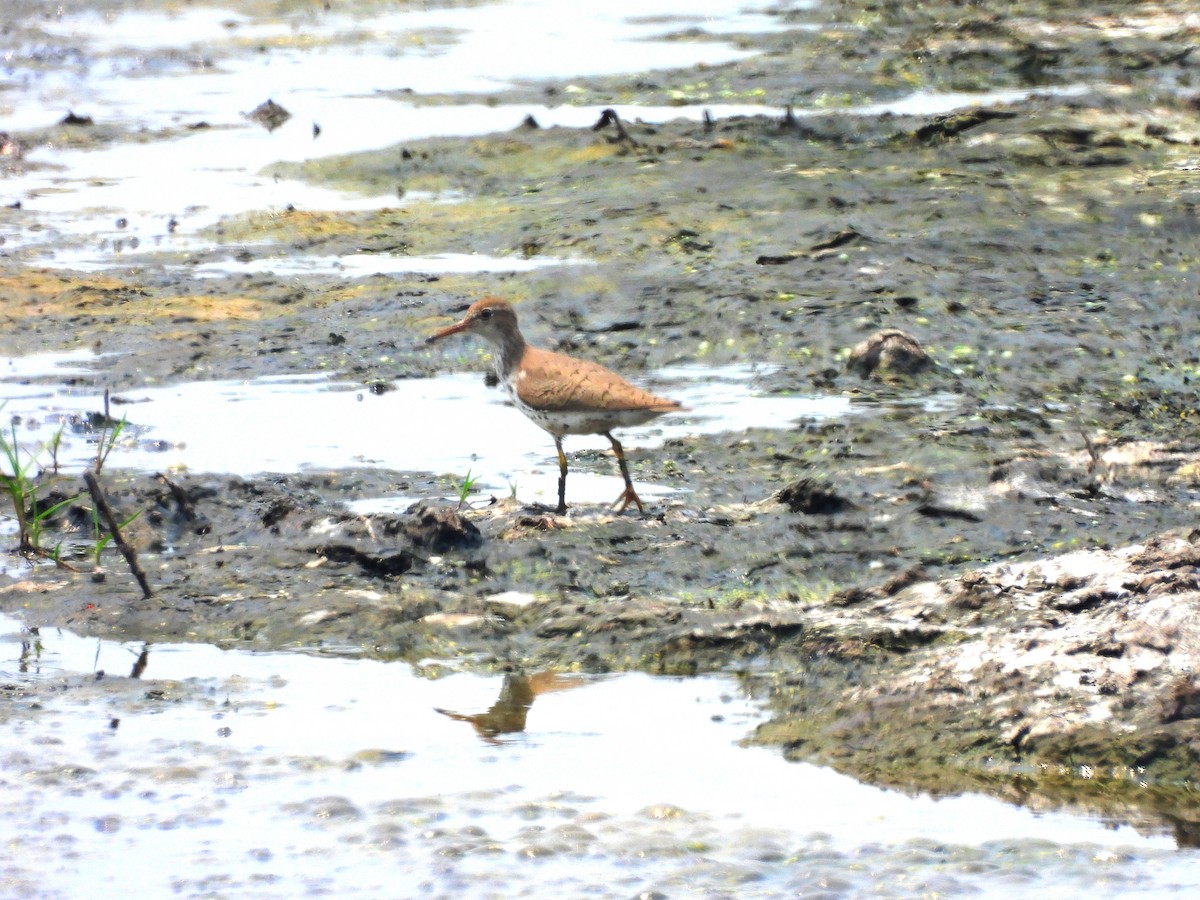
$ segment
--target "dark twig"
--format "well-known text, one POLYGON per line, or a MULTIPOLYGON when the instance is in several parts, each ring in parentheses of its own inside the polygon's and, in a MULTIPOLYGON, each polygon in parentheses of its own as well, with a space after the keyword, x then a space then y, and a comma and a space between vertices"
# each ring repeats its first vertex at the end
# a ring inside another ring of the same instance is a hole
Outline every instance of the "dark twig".
POLYGON ((1099 466, 1100 462, 1100 454, 1088 434, 1083 429, 1079 429, 1079 433, 1085 445, 1086 450, 1089 456, 1089 462, 1087 466, 1087 472, 1090 474, 1094 473, 1099 466))
POLYGON ((147 642, 143 647, 133 666, 130 674, 130 678, 135 679, 140 679, 144 672, 148 663, 149 645, 147 642))
POLYGON ((638 147, 638 142, 628 133, 616 112, 611 108, 607 108, 602 111, 599 121, 593 127, 593 131, 598 131, 611 124, 616 129, 618 140, 627 142, 634 147, 638 147))
POLYGON ((179 486, 171 481, 164 475, 160 473, 155 477, 167 487, 176 503, 179 514, 187 521, 194 521, 196 517, 195 510, 186 492, 179 486))
POLYGON ((137 559, 136 551, 124 538, 120 531, 118 522, 94 473, 89 470, 84 472, 84 478, 97 509, 103 517, 116 544, 125 558, 132 573, 142 589, 144 599, 149 599, 153 593, 146 576, 137 559))

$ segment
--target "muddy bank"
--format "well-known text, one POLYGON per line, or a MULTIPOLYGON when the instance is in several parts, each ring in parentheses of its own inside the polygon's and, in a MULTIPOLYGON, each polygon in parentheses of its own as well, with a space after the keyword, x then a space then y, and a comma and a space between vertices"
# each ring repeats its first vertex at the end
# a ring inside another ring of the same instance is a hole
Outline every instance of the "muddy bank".
MULTIPOLYGON (((104 274, 36 269, 3 259, 0 351, 11 354, 88 346, 109 353, 91 382, 129 400, 150 383, 322 370, 383 389, 397 379, 483 365, 472 346, 431 353, 420 341, 483 292, 516 301, 530 337, 633 374, 669 363, 759 360, 779 366, 766 383, 773 392, 850 395, 867 413, 836 423, 669 441, 658 453, 631 452, 635 480, 664 482, 687 491, 643 519, 583 506, 565 520, 504 502, 446 513, 440 475, 358 470, 236 478, 107 474, 106 485, 123 516, 142 511, 130 532, 157 593, 143 603, 115 556, 103 583, 42 567, 4 588, 0 602, 30 623, 153 640, 184 639, 276 648, 302 646, 412 660, 447 657, 485 668, 643 669, 654 672, 739 671, 771 701, 776 719, 755 737, 869 779, 941 792, 979 786, 1011 796, 1085 800, 1108 812, 1149 811, 1193 842, 1197 648, 1187 616, 1196 602, 1194 527, 1197 502, 1196 193, 1197 122, 1186 8, 1160 7, 1151 22, 1074 9, 914 11, 835 3, 795 21, 841 26, 761 39, 771 52, 749 65, 664 76, 659 84, 585 82, 580 96, 608 103, 765 90, 780 112, 711 122, 625 123, 626 131, 525 127, 475 138, 416 141, 379 152, 275 167, 277 174, 396 195, 392 210, 334 214, 296 209, 224 220, 208 236, 254 259, 293 255, 470 253, 590 261, 516 276, 490 273, 363 277, 188 274, 215 250, 147 254, 104 274), (979 113, 938 116, 848 115, 836 101, 895 96, 910 88, 1038 87, 1045 93, 979 113), (934 363, 920 376, 894 381, 847 371, 847 350, 885 326, 914 333, 934 363), (387 518, 349 515, 345 501, 400 492, 429 497, 435 512, 387 518), (807 84, 828 93, 815 114, 785 120, 781 107, 809 99, 807 84)), ((89 521, 83 504, 59 519, 65 538, 89 521)), ((571 469, 607 471, 612 460, 585 453, 571 469)), ((525 100, 561 85, 515 89, 525 100)))
MULTIPOLYGON (((361 516, 345 513, 343 500, 390 486, 378 473, 258 479, 107 479, 120 510, 145 513, 129 530, 156 594, 145 601, 115 556, 98 584, 81 557, 79 576, 42 569, 4 587, 0 601, 30 624, 61 624, 81 633, 267 648, 303 648, 413 662, 453 658, 485 671, 609 671, 636 669, 669 675, 736 671, 774 714, 752 739, 783 746, 793 758, 824 762, 871 781, 940 793, 981 788, 1027 802, 1082 802, 1109 816, 1171 823, 1184 843, 1193 843, 1195 814, 1188 787, 1196 760, 1200 688, 1192 682, 1200 647, 1192 622, 1200 602, 1195 532, 1180 532, 1131 547, 1007 563, 935 581, 931 573, 962 570, 961 564, 915 563, 881 584, 864 580, 867 530, 827 513, 800 514, 778 498, 701 509, 678 501, 648 517, 615 517, 591 508, 560 518, 507 500, 464 511, 431 504, 398 516, 361 516), (736 545, 776 549, 777 560, 755 569, 736 545), (813 571, 786 561, 800 527, 813 571)), ((90 520, 83 504, 64 513, 64 527, 90 520)), ((402 487, 437 492, 432 481, 402 487)), ((814 493, 802 484, 788 498, 814 493)))

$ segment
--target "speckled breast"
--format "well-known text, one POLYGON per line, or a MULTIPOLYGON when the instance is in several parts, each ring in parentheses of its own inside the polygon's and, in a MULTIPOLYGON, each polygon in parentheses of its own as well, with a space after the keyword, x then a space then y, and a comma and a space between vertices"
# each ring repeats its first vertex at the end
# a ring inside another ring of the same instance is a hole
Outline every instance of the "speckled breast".
POLYGON ((514 405, 534 423, 551 434, 560 437, 570 434, 603 434, 620 427, 645 423, 659 415, 659 411, 598 409, 594 410, 550 410, 534 408, 523 402, 517 393, 514 381, 502 378, 501 384, 514 405))

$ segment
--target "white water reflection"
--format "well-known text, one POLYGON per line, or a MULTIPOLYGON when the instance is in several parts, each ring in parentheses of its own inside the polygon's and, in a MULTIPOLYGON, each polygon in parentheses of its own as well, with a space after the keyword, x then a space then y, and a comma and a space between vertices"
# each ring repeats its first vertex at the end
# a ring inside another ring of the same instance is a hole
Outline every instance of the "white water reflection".
MULTIPOLYGON (((492 256, 484 254, 439 254, 427 256, 399 256, 385 253, 355 254, 337 257, 295 254, 283 256, 275 255, 246 259, 228 258, 197 263, 180 263, 175 255, 166 260, 154 255, 125 253, 118 262, 121 268, 157 270, 167 268, 181 269, 198 278, 211 278, 242 274, 267 274, 281 278, 320 274, 349 278, 369 277, 374 275, 472 273, 520 273, 561 266, 593 265, 591 260, 548 257, 492 256)), ((53 265, 84 271, 112 269, 117 264, 116 260, 97 260, 89 253, 60 253, 55 254, 53 265)))
POLYGON ((287 276, 320 273, 331 273, 350 278, 381 274, 519 272, 528 272, 550 267, 593 264, 590 260, 543 257, 499 257, 482 254, 440 254, 426 257, 383 254, 355 254, 341 257, 304 256, 296 255, 283 257, 275 256, 245 261, 236 260, 198 265, 191 271, 198 276, 209 277, 241 273, 269 273, 279 276, 287 276))
MULTIPOLYGON (((260 19, 212 9, 88 13, 47 21, 42 29, 86 46, 91 55, 138 60, 137 51, 178 51, 178 58, 208 77, 195 86, 177 86, 169 94, 178 99, 156 111, 161 115, 201 106, 201 99, 229 94, 252 107, 270 95, 282 102, 285 96, 334 93, 351 95, 386 89, 406 89, 419 93, 495 92, 520 81, 623 73, 635 67, 664 69, 734 61, 752 55, 729 40, 711 38, 743 32, 772 32, 785 27, 778 16, 755 10, 739 11, 740 3, 718 0, 576 0, 567 6, 556 0, 507 0, 499 2, 389 12, 375 8, 362 17, 343 14, 338 5, 260 19), (672 40, 670 34, 691 28, 710 39, 672 40)), ((127 63, 91 73, 72 99, 106 106, 114 116, 144 117, 148 103, 162 102, 139 96, 138 79, 155 73, 127 63)), ((812 3, 790 3, 799 9, 812 3)))
POLYGON ((797 895, 797 880, 834 880, 852 895, 894 895, 897 876, 913 887, 930 881, 975 896, 1073 896, 1093 885, 1132 886, 1144 892, 1200 888, 1197 852, 1175 850, 1172 839, 1065 813, 1036 813, 976 795, 936 800, 865 786, 825 768, 785 762, 776 749, 737 747, 762 714, 728 677, 656 678, 639 674, 566 678, 532 698, 519 729, 490 744, 436 708, 481 713, 499 701, 503 679, 463 674, 421 679, 406 664, 169 644, 151 646, 142 680, 124 679, 143 648, 46 629, 39 636, 19 635, 17 622, 0 615, 0 672, 21 715, 8 720, 13 749, 0 756, 0 837, 11 852, 0 868, 10 887, 32 880, 40 897, 127 892, 130 861, 138 858, 138 890, 149 895, 210 890, 276 897, 336 887, 339 896, 412 895, 420 882, 431 896, 474 895, 473 883, 508 897, 531 889, 543 896, 634 896, 642 889, 679 882, 703 893, 747 881, 769 896, 797 895))
MULTIPOLYGON (((943 92, 917 91, 903 98, 853 107, 845 111, 858 115, 869 116, 890 114, 900 116, 928 116, 943 115, 959 109, 998 106, 1020 102, 1039 96, 1071 97, 1082 95, 1095 87, 1078 84, 1027 89, 1002 89, 983 92, 943 92)), ((823 111, 795 110, 796 115, 813 115, 823 111)))
POLYGON ((0 394, 0 402, 25 393, 46 397, 46 386, 26 383, 31 380, 49 377, 54 378, 94 374, 96 364, 103 361, 103 354, 96 354, 89 350, 47 352, 22 356, 0 357, 0 380, 3 384, 0 394))

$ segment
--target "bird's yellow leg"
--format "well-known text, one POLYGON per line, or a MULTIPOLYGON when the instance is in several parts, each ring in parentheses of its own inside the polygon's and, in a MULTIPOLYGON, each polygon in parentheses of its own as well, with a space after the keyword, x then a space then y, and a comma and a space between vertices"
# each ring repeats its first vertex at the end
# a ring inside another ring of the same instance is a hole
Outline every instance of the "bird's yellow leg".
POLYGON ((611 433, 604 434, 610 441, 617 459, 621 473, 625 483, 625 489, 621 496, 613 503, 614 507, 619 504, 618 513, 624 512, 631 502, 636 505, 639 511, 644 513, 644 508, 642 502, 634 489, 622 446, 611 433))
POLYGON ((556 511, 557 514, 562 515, 566 513, 567 509, 565 501, 565 488, 567 473, 567 460, 563 448, 561 438, 555 436, 555 442, 560 471, 560 475, 558 483, 558 505, 556 511))

